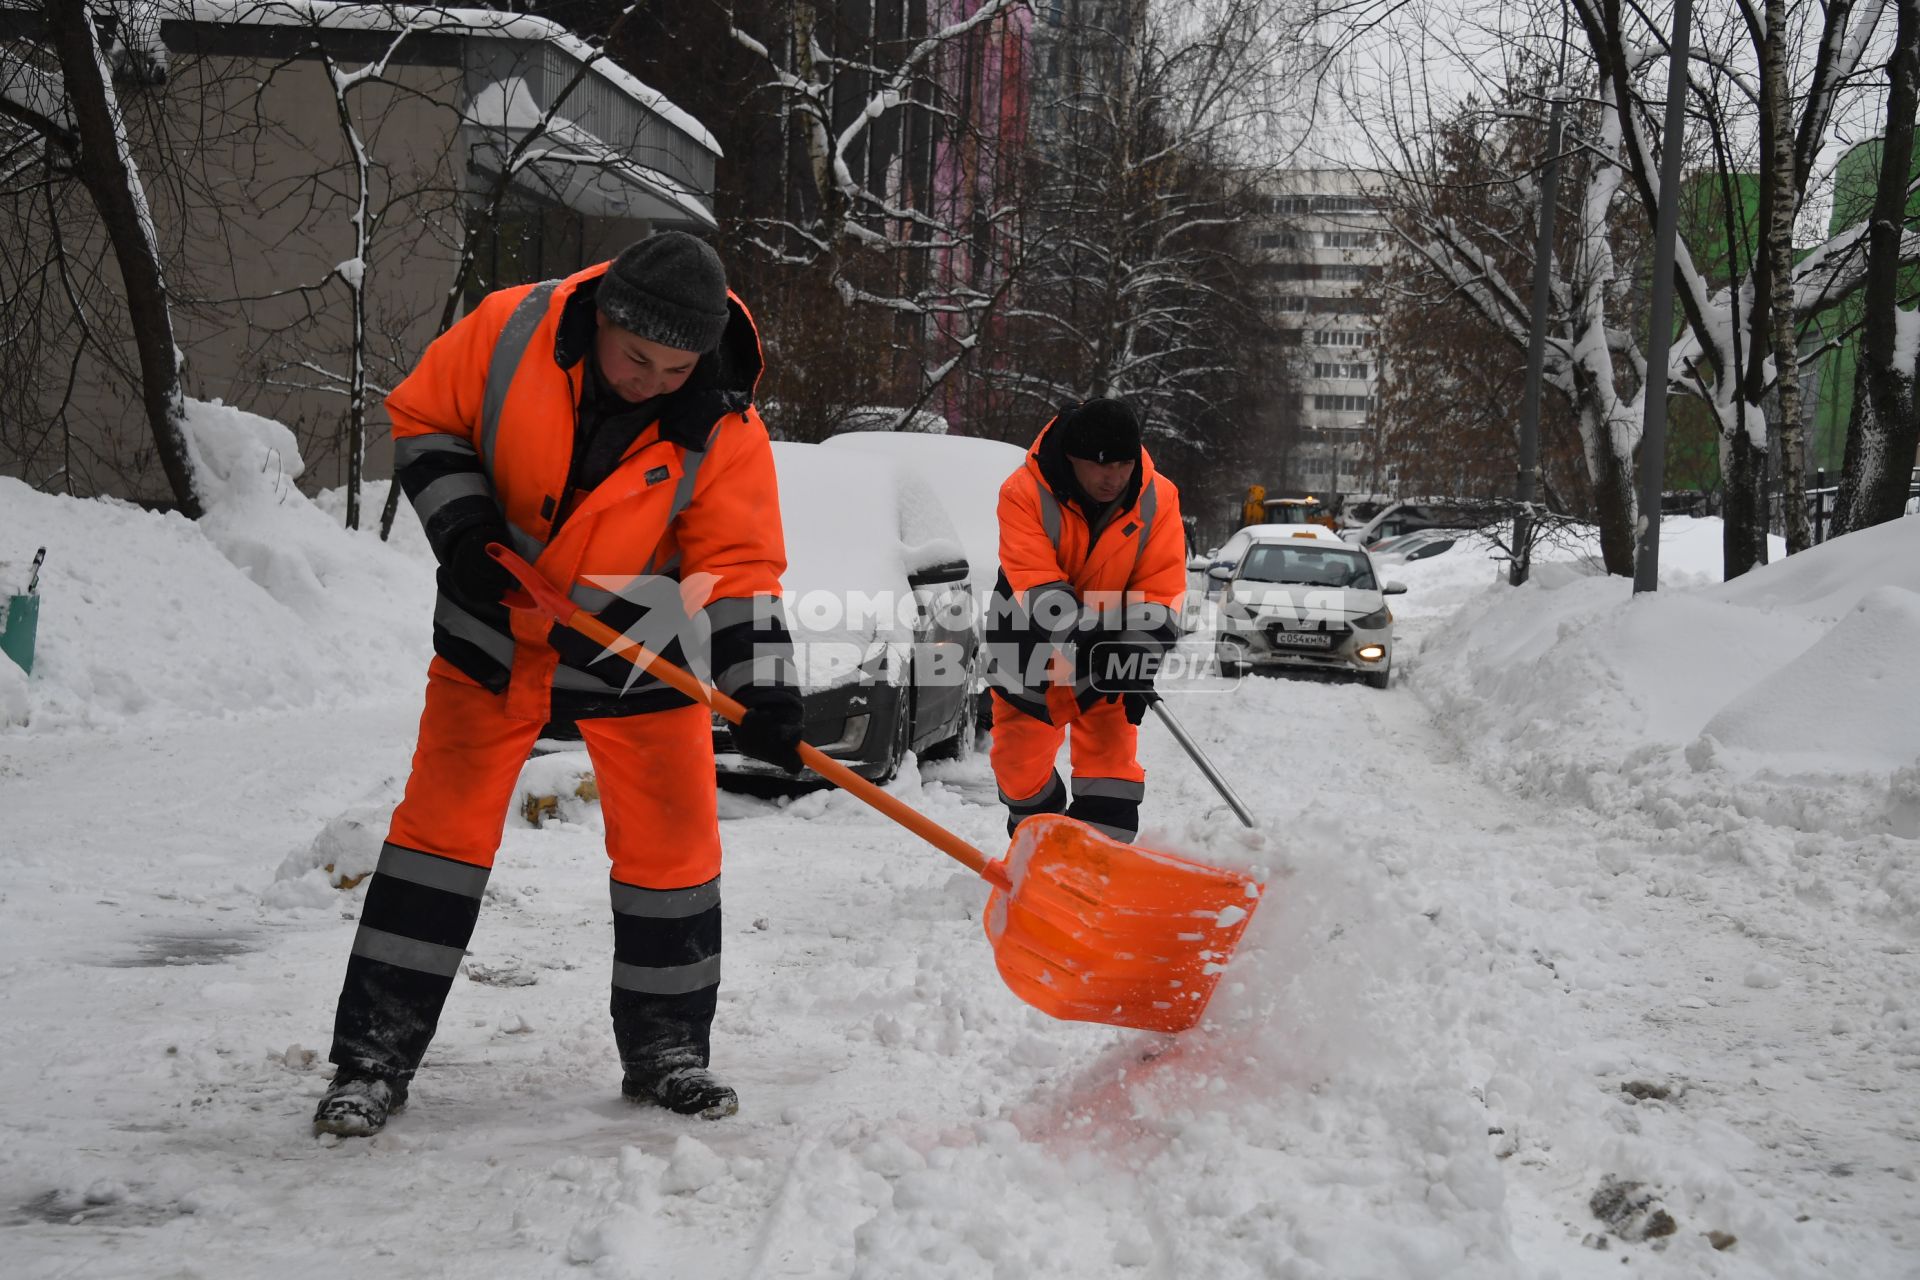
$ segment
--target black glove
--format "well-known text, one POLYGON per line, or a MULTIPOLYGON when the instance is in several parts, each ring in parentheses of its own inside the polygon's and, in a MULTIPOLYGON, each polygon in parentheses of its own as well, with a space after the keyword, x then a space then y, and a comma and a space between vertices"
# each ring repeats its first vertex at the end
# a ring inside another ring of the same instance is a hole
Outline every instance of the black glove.
POLYGON ((1126 718, 1129 724, 1137 726, 1143 721, 1153 701, 1157 699, 1157 693, 1145 692, 1131 692, 1121 695, 1126 718))
POLYGON ((488 605, 498 605, 506 593, 519 585, 513 574, 504 566, 487 554, 486 548, 490 542, 508 543, 508 535, 503 525, 484 522, 461 533, 449 548, 443 565, 456 594, 467 601, 488 605))
POLYGON ((1154 678, 1159 668, 1161 653, 1159 646, 1133 642, 1095 634, 1078 641, 1076 657, 1076 683, 1111 700, 1121 694, 1150 692, 1154 687, 1154 678))
POLYGON ((731 729, 732 741, 741 754, 776 766, 792 774, 798 774, 803 766, 798 753, 804 729, 804 711, 800 691, 789 685, 747 685, 734 696, 747 709, 744 718, 731 729))
MULTIPOLYGON (((1162 651, 1156 646, 1135 643, 1097 635, 1080 638, 1076 646, 1075 665, 1076 703, 1083 712, 1101 701, 1114 702, 1128 696, 1152 693, 1162 651)), ((1144 715, 1144 702, 1139 710, 1144 715)))

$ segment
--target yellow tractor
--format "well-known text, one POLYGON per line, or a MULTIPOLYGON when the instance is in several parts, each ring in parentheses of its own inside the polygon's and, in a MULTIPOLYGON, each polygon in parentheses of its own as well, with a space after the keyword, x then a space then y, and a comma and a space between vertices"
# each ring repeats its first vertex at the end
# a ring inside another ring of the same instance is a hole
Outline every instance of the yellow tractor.
POLYGON ((1337 530, 1337 504, 1330 506, 1311 493, 1295 493, 1276 497, 1265 498, 1263 502, 1264 514, 1263 522, 1269 524, 1319 525, 1330 530, 1337 530))

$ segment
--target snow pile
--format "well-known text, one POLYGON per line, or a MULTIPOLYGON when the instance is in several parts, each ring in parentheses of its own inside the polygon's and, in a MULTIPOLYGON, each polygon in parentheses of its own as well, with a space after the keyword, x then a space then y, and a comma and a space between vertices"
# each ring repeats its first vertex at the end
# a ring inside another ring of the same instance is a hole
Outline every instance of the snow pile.
POLYGON ((1785 914, 1781 891, 1805 892, 1809 884, 1846 909, 1920 922, 1920 872, 1890 839, 1907 829, 1907 782, 1920 762, 1920 670, 1910 658, 1920 647, 1920 522, 1904 520, 1849 535, 1721 585, 1681 558, 1673 567, 1678 586, 1634 598, 1625 579, 1543 572, 1519 591, 1492 591, 1422 639, 1415 658, 1420 694, 1482 771, 1526 792, 1569 798, 1630 829, 1652 826, 1675 852, 1699 852, 1748 868, 1754 882, 1736 890, 1785 914))
POLYGON ((1913 672, 1914 656, 1920 653, 1920 592, 1886 585, 1867 594, 1807 650, 1733 697, 1704 727, 1703 738, 1727 749, 1720 763, 1744 762, 1745 772, 1767 769, 1815 774, 1833 770, 1848 773, 1889 771, 1915 762, 1920 752, 1920 728, 1914 717, 1920 685, 1913 672))
MULTIPOLYGON (((1493 592, 1424 641, 1418 654, 1429 701, 1470 746, 1527 782, 1602 804, 1609 778, 1662 752, 1712 755, 1722 768, 1736 763, 1730 752, 1748 751, 1748 770, 1793 768, 1816 774, 1886 773, 1920 756, 1920 732, 1902 712, 1920 700, 1920 671, 1898 659, 1920 638, 1920 524, 1901 521, 1831 542, 1727 584, 1672 587, 1636 598, 1627 579, 1544 571, 1518 591, 1493 592)), ((1702 576, 1683 561, 1674 574, 1681 582, 1702 576)))
POLYGON ((302 464, 290 432, 280 424, 218 403, 189 401, 189 452, 208 513, 198 522, 112 500, 79 500, 36 492, 17 480, 0 478, 0 548, 50 548, 42 577, 37 656, 22 715, 18 690, 0 684, 4 721, 38 730, 197 714, 235 714, 372 697, 416 696, 429 653, 433 570, 411 511, 404 511, 395 544, 382 544, 373 528, 354 533, 295 487, 302 464))

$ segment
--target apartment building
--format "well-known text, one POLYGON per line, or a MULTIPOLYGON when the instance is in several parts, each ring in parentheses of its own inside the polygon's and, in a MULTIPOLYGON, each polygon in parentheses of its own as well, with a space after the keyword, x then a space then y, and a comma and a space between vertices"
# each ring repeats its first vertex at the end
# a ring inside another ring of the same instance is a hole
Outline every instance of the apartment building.
POLYGON ((1386 478, 1373 474, 1374 394, 1379 379, 1378 300, 1369 286, 1383 268, 1390 251, 1387 229, 1362 177, 1340 169, 1300 169, 1280 174, 1263 198, 1261 222, 1250 231, 1261 260, 1262 293, 1282 339, 1281 353, 1291 362, 1297 392, 1276 409, 1280 436, 1288 443, 1272 475, 1259 478, 1270 487, 1373 493, 1389 486, 1386 478))

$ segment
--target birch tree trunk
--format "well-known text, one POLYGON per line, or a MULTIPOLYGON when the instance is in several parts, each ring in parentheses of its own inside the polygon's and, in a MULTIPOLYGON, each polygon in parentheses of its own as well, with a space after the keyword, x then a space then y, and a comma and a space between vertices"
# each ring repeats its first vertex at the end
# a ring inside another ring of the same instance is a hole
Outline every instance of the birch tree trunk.
POLYGON ((1812 533, 1807 510, 1803 402, 1799 375, 1797 311, 1794 300, 1794 265, 1793 244, 1797 182, 1794 121, 1787 83, 1786 0, 1766 0, 1763 57, 1762 124, 1770 150, 1767 187, 1770 198, 1765 231, 1770 281, 1770 329, 1778 396, 1783 518, 1787 552, 1792 555, 1812 545, 1812 533))

